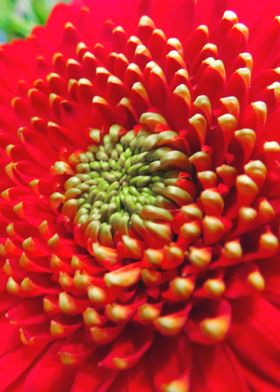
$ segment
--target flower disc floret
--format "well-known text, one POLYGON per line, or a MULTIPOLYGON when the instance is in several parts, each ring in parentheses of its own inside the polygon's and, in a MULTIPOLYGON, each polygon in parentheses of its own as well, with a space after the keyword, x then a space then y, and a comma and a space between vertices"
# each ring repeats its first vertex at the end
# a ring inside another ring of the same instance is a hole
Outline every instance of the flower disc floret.
MULTIPOLYGON (((180 181, 185 177, 191 181, 191 166, 181 138, 176 132, 166 129, 151 130, 140 124, 135 130, 127 131, 120 126, 113 125, 100 143, 90 145, 88 151, 74 153, 68 158, 68 162, 55 162, 53 169, 54 173, 65 175, 64 170, 60 171, 61 166, 67 167, 70 172, 76 173, 65 181, 64 188, 64 203, 62 209, 62 214, 73 222, 73 225, 82 226, 85 236, 92 241, 105 245, 113 246, 114 236, 121 230, 122 234, 128 235, 130 228, 137 224, 137 219, 147 219, 153 222, 167 222, 173 219, 172 212, 182 205, 192 201, 192 196, 187 190, 180 186, 180 181)), ((102 133, 98 130, 90 130, 90 136, 100 140, 102 133)), ((147 113, 151 118, 156 117, 156 113, 147 113)))

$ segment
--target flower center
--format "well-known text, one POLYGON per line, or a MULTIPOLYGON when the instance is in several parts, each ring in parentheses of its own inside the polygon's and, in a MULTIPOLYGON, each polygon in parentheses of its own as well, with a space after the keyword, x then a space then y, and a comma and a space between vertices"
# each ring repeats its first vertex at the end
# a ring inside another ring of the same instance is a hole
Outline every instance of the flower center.
MULTIPOLYGON (((112 246, 115 233, 128 234, 130 226, 139 224, 139 219, 149 219, 153 221, 172 221, 172 215, 170 211, 192 200, 191 195, 178 184, 183 171, 190 170, 190 164, 187 156, 178 142, 180 138, 176 132, 169 130, 164 130, 157 132, 142 128, 136 128, 127 132, 121 127, 114 124, 100 142, 101 134, 99 130, 92 130, 90 134, 92 139, 99 142, 99 144, 90 145, 87 151, 75 154, 73 171, 76 173, 64 183, 65 194, 65 201, 62 211, 63 215, 72 220, 75 225, 82 226, 86 238, 106 246, 112 246)), ((73 156, 69 159, 70 163, 73 156)))

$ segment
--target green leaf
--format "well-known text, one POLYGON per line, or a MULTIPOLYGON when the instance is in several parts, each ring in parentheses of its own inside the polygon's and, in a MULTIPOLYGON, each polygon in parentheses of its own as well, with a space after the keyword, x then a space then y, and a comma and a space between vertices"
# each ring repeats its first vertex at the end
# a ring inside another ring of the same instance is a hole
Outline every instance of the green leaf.
POLYGON ((31 4, 33 12, 37 19, 39 24, 44 24, 48 16, 51 7, 49 3, 44 0, 31 0, 31 4))

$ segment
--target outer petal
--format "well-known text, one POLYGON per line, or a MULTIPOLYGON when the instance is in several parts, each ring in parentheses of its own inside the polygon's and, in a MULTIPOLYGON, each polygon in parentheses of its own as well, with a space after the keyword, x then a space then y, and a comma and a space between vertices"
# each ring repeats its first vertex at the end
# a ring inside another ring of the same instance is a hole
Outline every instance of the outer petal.
POLYGON ((158 26, 164 29, 166 33, 176 37, 184 38, 191 27, 201 24, 206 24, 214 27, 221 17, 225 10, 231 10, 235 12, 240 16, 241 22, 246 24, 251 28, 264 29, 263 20, 270 20, 280 12, 280 8, 278 0, 273 0, 254 2, 254 0, 249 0, 245 2, 241 0, 167 0, 163 2, 160 0, 137 0, 132 2, 128 0, 99 0, 95 1, 91 0, 73 0, 77 5, 84 4, 93 9, 98 9, 98 17, 104 20, 110 18, 117 20, 118 24, 122 24, 128 30, 138 21, 139 17, 145 14, 151 16, 158 26), (252 14, 252 7, 254 7, 254 11, 252 14))
MULTIPOLYGON (((279 346, 280 336, 280 312, 263 298, 260 297, 251 304, 251 317, 247 318, 246 322, 243 321, 236 330, 230 341, 231 346, 234 352, 247 370, 247 374, 250 372, 258 375, 272 385, 279 388, 280 384, 279 364, 280 362, 280 350, 279 346)), ((240 303, 238 307, 238 311, 239 317, 248 313, 248 301, 243 310, 240 303)), ((252 384, 256 386, 256 377, 248 378, 252 384)), ((236 326, 239 320, 235 320, 236 326)))
POLYGON ((0 360, 1 385, 2 391, 5 391, 5 389, 12 385, 14 381, 26 371, 33 364, 37 357, 41 354, 43 350, 43 346, 37 346, 31 347, 22 345, 15 350, 1 357, 0 360))
POLYGON ((227 344, 224 343, 214 347, 193 346, 192 366, 191 391, 196 392, 202 391, 203 389, 209 392, 230 392, 235 391, 246 392, 250 391, 245 378, 241 372, 240 366, 233 352, 227 344))
POLYGON ((147 392, 154 392, 155 390, 152 379, 152 373, 151 369, 148 365, 144 357, 144 360, 134 367, 127 372, 120 372, 116 380, 112 385, 108 392, 113 392, 117 391, 119 392, 136 391, 141 390, 147 392))
POLYGON ((2 316, 0 320, 0 332, 1 330, 0 339, 0 357, 1 357, 10 351, 15 349, 19 346, 21 345, 21 344, 18 337, 18 330, 12 325, 2 316))
POLYGON ((277 259, 276 258, 261 265, 261 269, 266 283, 266 288, 264 294, 267 300, 279 309, 280 305, 280 287, 279 283, 280 279, 280 266, 277 259))
POLYGON ((73 370, 67 366, 63 366, 57 359, 57 351, 59 350, 59 346, 55 344, 48 349, 32 368, 28 374, 23 386, 23 392, 35 391, 40 392, 44 392, 48 390, 55 392, 59 392, 68 391, 73 379, 73 370))
POLYGON ((85 392, 89 392, 93 391, 103 392, 107 391, 111 384, 114 383, 115 377, 116 379, 117 372, 112 370, 104 369, 99 368, 93 365, 94 362, 98 362, 98 359, 91 357, 87 364, 83 364, 81 368, 77 372, 72 385, 70 389, 71 392, 78 392, 82 391, 85 392))

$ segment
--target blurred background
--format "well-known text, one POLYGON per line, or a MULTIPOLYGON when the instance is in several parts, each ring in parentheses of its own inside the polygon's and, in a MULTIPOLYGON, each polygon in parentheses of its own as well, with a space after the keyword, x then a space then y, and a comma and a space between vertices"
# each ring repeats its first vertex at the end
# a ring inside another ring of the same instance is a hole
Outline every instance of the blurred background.
POLYGON ((0 42, 7 42, 14 38, 22 38, 28 35, 35 25, 44 24, 52 8, 59 2, 69 3, 71 0, 0 0, 0 42))

